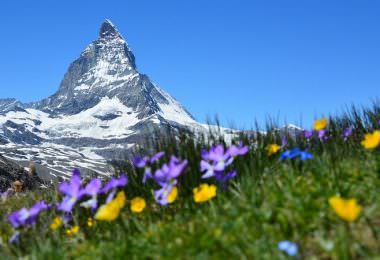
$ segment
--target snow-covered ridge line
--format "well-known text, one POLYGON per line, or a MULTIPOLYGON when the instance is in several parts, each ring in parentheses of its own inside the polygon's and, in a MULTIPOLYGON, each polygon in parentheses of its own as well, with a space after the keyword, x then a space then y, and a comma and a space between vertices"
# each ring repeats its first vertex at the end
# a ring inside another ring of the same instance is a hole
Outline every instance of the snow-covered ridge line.
MULTIPOLYGON (((77 167, 103 175, 112 174, 106 166, 108 160, 121 157, 137 144, 143 143, 146 137, 150 137, 157 132, 164 133, 167 129, 188 130, 193 131, 198 134, 207 133, 211 127, 200 124, 193 117, 180 103, 164 90, 151 82, 148 76, 141 73, 137 70, 134 56, 126 41, 110 20, 106 20, 101 26, 98 38, 91 43, 82 51, 80 55, 69 67, 56 93, 40 101, 29 104, 23 104, 14 99, 0 100, 0 153, 6 154, 8 157, 26 164, 29 160, 34 161, 53 175, 64 176, 71 173, 70 168, 77 167)), ((234 132, 229 130, 226 137, 231 139, 234 132)))

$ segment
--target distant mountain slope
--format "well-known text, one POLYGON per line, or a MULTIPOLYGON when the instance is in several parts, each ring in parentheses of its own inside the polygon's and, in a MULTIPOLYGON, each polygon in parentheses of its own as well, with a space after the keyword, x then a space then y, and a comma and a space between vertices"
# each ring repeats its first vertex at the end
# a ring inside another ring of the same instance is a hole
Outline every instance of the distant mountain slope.
POLYGON ((198 123, 188 111, 177 101, 161 88, 152 83, 148 76, 138 72, 134 56, 127 43, 112 23, 107 19, 101 26, 98 39, 92 42, 69 67, 63 79, 57 92, 53 95, 38 102, 23 104, 14 99, 0 99, 0 152, 9 158, 25 162, 29 160, 36 161, 54 174, 64 176, 64 172, 70 172, 72 167, 79 167, 106 175, 110 174, 113 170, 106 166, 106 161, 116 155, 118 151, 125 151, 143 139, 146 135, 151 136, 153 132, 159 131, 163 132, 167 129, 190 129, 196 131, 207 131, 207 127, 198 123))

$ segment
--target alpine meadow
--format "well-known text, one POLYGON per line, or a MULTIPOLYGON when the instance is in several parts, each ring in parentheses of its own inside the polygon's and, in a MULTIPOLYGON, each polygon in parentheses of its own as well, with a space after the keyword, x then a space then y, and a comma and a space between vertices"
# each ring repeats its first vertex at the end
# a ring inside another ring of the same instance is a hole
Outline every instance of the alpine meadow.
POLYGON ((98 1, 20 1, 1 3, 0 23, 4 25, 0 42, 0 208, 0 259, 284 259, 380 259, 380 119, 379 64, 378 4, 371 1, 352 2, 340 1, 200 1, 98 1), (225 123, 229 116, 240 126, 225 123), (207 113, 214 115, 213 119, 201 120, 207 113))

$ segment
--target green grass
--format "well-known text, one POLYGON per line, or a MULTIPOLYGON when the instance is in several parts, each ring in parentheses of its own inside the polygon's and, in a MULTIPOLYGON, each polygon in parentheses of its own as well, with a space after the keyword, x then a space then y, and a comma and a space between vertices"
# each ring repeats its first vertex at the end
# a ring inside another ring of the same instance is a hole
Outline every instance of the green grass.
MULTIPOLYGON (((374 104, 373 108, 361 110, 353 109, 338 118, 330 118, 329 130, 333 138, 325 144, 314 139, 310 144, 300 137, 291 141, 289 147, 309 147, 314 159, 303 162, 298 160, 279 162, 279 154, 268 158, 265 148, 268 143, 280 142, 279 133, 273 130, 266 135, 259 135, 254 138, 240 137, 252 147, 249 154, 235 161, 234 166, 238 171, 238 176, 232 183, 228 191, 218 190, 217 197, 205 204, 195 204, 192 199, 192 189, 201 183, 199 168, 200 149, 219 142, 215 137, 205 141, 196 142, 187 136, 180 140, 164 139, 156 143, 156 150, 163 150, 189 160, 189 167, 180 179, 178 200, 164 208, 155 203, 152 194, 153 185, 141 186, 141 172, 133 169, 129 163, 118 164, 119 170, 127 172, 131 183, 125 188, 128 199, 138 196, 144 197, 149 204, 142 214, 131 213, 127 204, 117 221, 110 223, 96 222, 92 228, 85 226, 89 212, 76 207, 74 215, 75 222, 82 227, 75 237, 68 237, 63 228, 51 232, 48 227, 57 212, 51 211, 42 213, 37 225, 23 231, 19 245, 9 245, 7 241, 13 231, 5 219, 6 215, 24 206, 30 206, 42 198, 50 202, 58 201, 59 197, 54 190, 38 191, 19 197, 14 197, 0 204, 0 216, 4 216, 0 224, 0 258, 53 259, 70 258, 93 259, 220 259, 285 259, 290 258, 276 248, 280 240, 292 240, 300 246, 299 259, 380 259, 380 150, 366 151, 360 144, 364 134, 375 129, 380 118, 379 106, 374 104), (357 199, 363 210, 359 218, 354 223, 348 223, 340 219, 329 206, 328 199, 334 195, 357 199), (341 131, 352 123, 355 127, 355 133, 346 143, 340 139, 341 131)), ((203 182, 213 183, 212 179, 203 182)))

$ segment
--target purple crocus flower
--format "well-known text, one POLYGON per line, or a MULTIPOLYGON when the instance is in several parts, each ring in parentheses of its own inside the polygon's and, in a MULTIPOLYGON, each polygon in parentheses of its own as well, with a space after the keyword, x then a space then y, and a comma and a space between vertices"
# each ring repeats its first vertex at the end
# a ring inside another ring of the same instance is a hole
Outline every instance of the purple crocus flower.
POLYGON ((41 211, 47 208, 48 208, 48 206, 44 201, 40 201, 35 204, 29 209, 25 208, 21 208, 21 209, 12 213, 8 216, 8 220, 14 228, 17 228, 22 226, 27 225, 35 224, 38 216, 41 211))
POLYGON ((347 141, 350 136, 352 135, 353 131, 353 126, 350 126, 344 130, 342 134, 342 137, 344 141, 347 141))
POLYGON ((107 203, 113 199, 116 193, 117 189, 117 188, 126 186, 128 183, 128 179, 127 175, 123 174, 119 177, 121 178, 111 178, 111 179, 104 187, 101 191, 101 193, 108 193, 110 190, 111 192, 106 199, 106 203, 107 203))
POLYGON ((74 169, 70 182, 65 182, 61 183, 59 187, 59 191, 63 194, 66 195, 58 206, 58 210, 60 210, 66 212, 71 212, 73 207, 77 201, 81 199, 81 198, 84 194, 84 190, 81 188, 81 184, 80 173, 78 169, 74 169))
POLYGON ((97 197, 97 196, 99 193, 102 185, 101 180, 94 178, 96 179, 92 179, 86 186, 83 191, 83 194, 91 197, 91 199, 81 203, 81 207, 82 206, 86 208, 90 208, 93 210, 95 210, 96 209, 98 204, 97 197))
POLYGON ((145 156, 143 157, 137 156, 133 159, 133 163, 135 167, 140 168, 144 168, 145 170, 143 178, 143 183, 146 183, 147 180, 152 178, 151 165, 153 163, 157 161, 165 155, 165 153, 164 152, 161 152, 157 153, 150 158, 151 157, 145 156))
POLYGON ((303 151, 298 148, 294 148, 290 150, 288 150, 286 151, 281 154, 280 160, 291 159, 292 159, 296 157, 300 157, 301 160, 304 161, 302 160, 312 159, 312 154, 306 151, 303 151))

